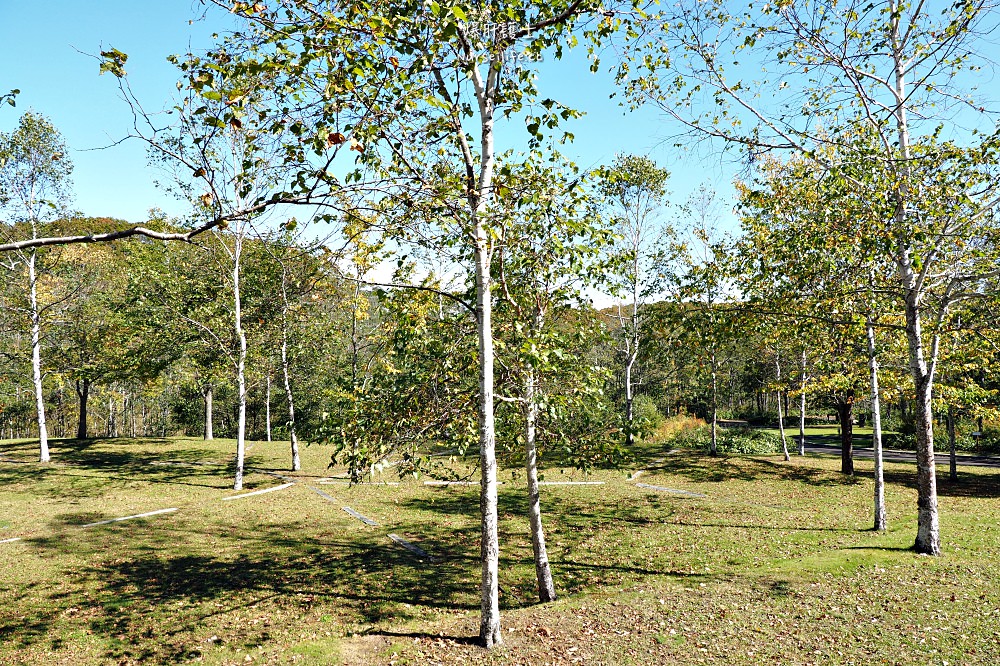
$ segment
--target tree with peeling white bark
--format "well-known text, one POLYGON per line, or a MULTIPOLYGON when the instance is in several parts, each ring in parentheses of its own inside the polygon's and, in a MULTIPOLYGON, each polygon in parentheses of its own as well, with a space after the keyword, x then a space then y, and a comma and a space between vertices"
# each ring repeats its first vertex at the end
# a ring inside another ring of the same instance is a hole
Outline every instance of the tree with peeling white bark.
POLYGON ((619 302, 613 309, 619 332, 618 353, 621 357, 624 398, 624 427, 626 435, 626 447, 632 448, 635 434, 634 411, 636 362, 639 357, 647 319, 646 307, 662 292, 664 280, 660 277, 664 269, 660 264, 667 262, 663 249, 673 232, 663 218, 667 202, 666 184, 670 173, 645 156, 618 155, 612 165, 598 169, 598 190, 606 201, 605 213, 618 238, 611 250, 612 269, 608 273, 608 289, 619 302))
MULTIPOLYGON (((635 100, 653 99, 667 113, 703 137, 717 137, 731 145, 744 146, 753 157, 767 151, 793 151, 826 168, 820 148, 836 143, 847 149, 859 133, 871 132, 875 149, 865 155, 865 164, 884 174, 888 188, 873 194, 880 202, 888 195, 892 210, 881 237, 896 267, 896 283, 902 297, 910 370, 916 394, 918 497, 916 551, 937 555, 940 550, 933 440, 932 397, 937 360, 937 330, 955 296, 968 293, 977 280, 990 279, 996 271, 970 251, 982 236, 983 221, 996 206, 995 192, 976 177, 974 187, 964 188, 961 214, 942 214, 917 175, 922 160, 943 161, 954 150, 936 141, 944 109, 992 132, 995 119, 969 98, 965 75, 976 63, 977 39, 994 27, 996 16, 987 0, 958 1, 942 8, 896 0, 764 4, 735 8, 730 1, 684 2, 673 8, 656 37, 635 61, 644 72, 620 71, 635 100), (770 55, 751 87, 733 77, 750 48, 770 55), (939 305, 932 314, 926 311, 931 299, 939 305)), ((965 157, 985 165, 974 153, 983 153, 982 134, 973 135, 965 157)))
MULTIPOLYGON (((9 133, 0 133, 0 217, 3 239, 9 243, 19 243, 15 235, 25 229, 30 235, 29 241, 37 240, 50 222, 65 214, 70 199, 69 178, 73 168, 64 141, 56 128, 44 117, 28 111, 21 118, 16 129, 9 133)), ((34 388, 40 462, 50 462, 45 409, 41 352, 44 305, 38 296, 40 258, 37 246, 14 249, 15 262, 26 269, 28 298, 27 313, 30 319, 32 384, 34 388)))
POLYGON ((575 336, 566 333, 565 316, 580 316, 576 308, 584 302, 582 291, 587 286, 597 286, 599 250, 611 241, 611 233, 599 228, 592 201, 579 183, 581 175, 570 165, 549 166, 539 163, 537 154, 522 164, 501 164, 499 177, 505 184, 501 196, 510 217, 498 222, 503 243, 498 249, 496 273, 501 295, 497 308, 499 333, 509 353, 500 355, 508 388, 500 398, 521 407, 529 517, 539 599, 542 603, 556 600, 557 596, 548 558, 542 519, 538 467, 540 406, 546 404, 549 417, 556 412, 576 412, 571 406, 579 404, 579 398, 594 388, 587 378, 600 374, 590 367, 581 366, 571 347, 575 336))
MULTIPOLYGON (((549 99, 540 100, 528 61, 544 54, 561 57, 563 47, 576 41, 571 31, 581 27, 595 43, 607 38, 623 21, 598 4, 582 0, 500 3, 468 9, 452 3, 381 0, 375 3, 290 0, 273 9, 269 3, 240 3, 235 10, 250 21, 250 30, 234 36, 225 49, 225 70, 270 71, 280 78, 280 89, 296 92, 298 96, 283 94, 272 110, 271 122, 279 122, 293 106, 310 117, 295 128, 305 142, 349 146, 358 153, 359 168, 348 176, 353 180, 364 172, 379 174, 386 187, 376 198, 396 206, 397 222, 419 218, 438 231, 425 235, 409 225, 399 224, 397 240, 426 244, 446 243, 456 248, 475 285, 475 312, 477 320, 481 491, 482 560, 480 637, 486 647, 502 644, 498 596, 499 556, 494 409, 493 283, 491 269, 497 233, 492 220, 496 207, 496 118, 525 113, 530 142, 577 113, 549 99)), ((217 2, 227 11, 234 9, 227 3, 217 2)))

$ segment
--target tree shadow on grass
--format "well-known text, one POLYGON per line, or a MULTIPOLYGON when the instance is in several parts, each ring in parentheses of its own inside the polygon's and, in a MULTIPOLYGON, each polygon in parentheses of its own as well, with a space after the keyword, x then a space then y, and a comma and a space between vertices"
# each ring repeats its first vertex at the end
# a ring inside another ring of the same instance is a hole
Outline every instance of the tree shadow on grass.
MULTIPOLYGON (((110 485, 139 482, 223 489, 231 486, 235 469, 232 464, 207 464, 204 459, 218 455, 218 451, 197 447, 178 448, 166 440, 143 440, 141 448, 133 444, 117 445, 121 440, 88 439, 84 440, 63 440, 58 447, 53 447, 53 463, 44 463, 7 460, 0 462, 0 487, 31 481, 33 485, 32 492, 44 496, 63 499, 97 496, 106 493, 110 485)), ((246 467, 254 466, 260 459, 249 455, 245 462, 246 467)), ((253 490, 256 484, 249 480, 246 488, 253 490)))
MULTIPOLYGON (((947 467, 937 466, 937 489, 939 497, 974 498, 1000 498, 1000 470, 988 468, 965 468, 959 472, 957 481, 951 481, 948 477, 947 467)), ((883 474, 886 484, 898 485, 917 490, 917 479, 916 470, 910 471, 905 471, 897 469, 886 469, 883 474)), ((866 476, 871 476, 871 473, 862 473, 866 476)))
MULTIPOLYGON (((167 664, 190 658, 203 648, 195 635, 219 615, 224 626, 233 617, 297 616, 314 608, 329 608, 329 612, 366 624, 393 623, 414 619, 420 607, 475 611, 477 586, 469 581, 477 565, 476 558, 454 558, 434 566, 424 566, 411 554, 381 536, 373 541, 371 532, 356 532, 358 539, 320 538, 297 534, 298 524, 256 527, 251 534, 232 535, 230 556, 177 547, 178 543, 197 543, 199 536, 182 529, 151 530, 139 536, 150 543, 149 552, 110 557, 69 573, 66 590, 23 589, 12 602, 25 615, 0 619, 0 635, 22 647, 45 642, 61 633, 56 627, 67 624, 67 613, 87 607, 76 623, 83 621, 88 631, 109 638, 108 659, 128 659, 146 663, 167 664)), ((268 640, 273 628, 247 620, 241 631, 224 639, 247 650, 268 640)), ((62 548, 58 534, 50 539, 33 539, 31 544, 41 553, 62 548)))
POLYGON ((706 483, 719 483, 733 480, 750 481, 767 480, 790 481, 821 487, 832 487, 854 485, 859 482, 857 478, 828 470, 797 464, 794 458, 792 462, 774 461, 759 457, 718 455, 714 457, 702 453, 683 451, 666 456, 656 465, 648 467, 648 471, 661 471, 682 476, 693 482, 706 483))

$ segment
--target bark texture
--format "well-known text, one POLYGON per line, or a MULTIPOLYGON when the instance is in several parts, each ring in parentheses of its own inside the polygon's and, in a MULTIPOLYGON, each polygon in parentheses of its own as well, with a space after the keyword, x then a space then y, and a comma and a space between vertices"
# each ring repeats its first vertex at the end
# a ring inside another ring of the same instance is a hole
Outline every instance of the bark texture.
POLYGON ((86 439, 88 432, 88 403, 90 384, 90 379, 85 379, 75 381, 75 388, 78 398, 79 409, 78 412, 78 423, 76 439, 86 439))
POLYGON ((883 458, 880 395, 878 376, 878 365, 874 327, 869 321, 866 329, 870 375, 871 405, 873 432, 873 449, 875 482, 874 491, 874 531, 884 531, 887 527, 887 513, 885 501, 884 468, 883 458))
POLYGON ((29 256, 28 265, 31 320, 32 364, 32 376, 35 396, 37 421, 39 437, 39 460, 44 463, 50 461, 43 388, 40 355, 41 319, 37 296, 37 277, 35 265, 36 254, 33 250, 29 256))
POLYGON ((536 400, 536 383, 533 371, 529 370, 525 382, 525 462, 529 505, 528 510, 539 598, 542 603, 556 600, 556 593, 547 554, 540 504, 540 489, 538 480, 537 461, 536 430, 538 407, 536 400))

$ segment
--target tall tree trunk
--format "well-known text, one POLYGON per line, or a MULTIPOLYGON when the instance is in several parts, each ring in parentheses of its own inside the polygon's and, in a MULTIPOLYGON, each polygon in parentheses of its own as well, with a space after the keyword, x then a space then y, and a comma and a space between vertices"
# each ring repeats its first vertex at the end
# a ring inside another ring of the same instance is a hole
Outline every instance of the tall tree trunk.
POLYGON ((89 391, 91 382, 88 378, 75 381, 75 389, 78 397, 79 403, 78 425, 76 439, 86 439, 88 429, 87 425, 89 391))
POLYGON ((710 456, 718 456, 717 436, 718 434, 718 404, 717 397, 718 393, 717 382, 717 369, 714 345, 711 354, 711 371, 712 387, 711 410, 711 426, 710 449, 710 456))
POLYGON ((43 390, 40 355, 41 320, 37 297, 36 251, 31 251, 28 258, 29 286, 31 317, 32 365, 32 374, 35 396, 37 421, 39 437, 39 462, 50 462, 50 457, 43 390))
POLYGON ((854 475, 853 452, 853 415, 854 393, 854 389, 849 389, 845 397, 838 402, 837 407, 840 424, 842 451, 842 473, 849 475, 854 475))
MULTIPOLYGON (((781 390, 779 387, 776 393, 779 429, 784 459, 786 462, 790 461, 790 457, 785 434, 784 421, 784 417, 782 409, 782 397, 781 390)), ((775 359, 776 371, 776 379, 780 385, 781 378, 780 356, 776 353, 775 359)))
POLYGON ((204 412, 204 433, 203 438, 206 440, 214 440, 213 427, 213 389, 211 384, 203 388, 204 412))
POLYGON ((540 496, 537 465, 536 428, 538 413, 538 407, 536 399, 536 381, 534 370, 529 368, 526 373, 524 390, 526 474, 529 505, 528 510, 539 598, 542 603, 556 600, 555 589, 547 554, 540 507, 540 496))
POLYGON ((265 415, 266 437, 267 442, 272 442, 271 423, 271 414, 270 410, 271 396, 271 377, 269 370, 266 376, 265 415))
MULTIPOLYGON (((929 362, 925 357, 923 348, 921 314, 924 286, 914 264, 912 240, 902 233, 896 258, 904 299, 905 327, 910 359, 910 368, 915 390, 915 410, 918 505, 918 527, 914 547, 920 553, 940 555, 940 541, 933 434, 932 396, 937 344, 933 344, 929 362)), ((900 29, 902 10, 894 6, 891 14, 889 35, 894 65, 893 93, 895 98, 892 110, 896 124, 898 139, 900 177, 894 193, 895 199, 894 223, 896 230, 908 229, 907 210, 910 201, 911 149, 907 115, 908 92, 906 75, 912 64, 903 52, 900 29)))
POLYGON ((625 412, 626 440, 625 445, 630 451, 634 443, 633 425, 634 419, 634 398, 632 386, 632 369, 634 361, 634 357, 630 355, 626 361, 624 373, 625 395, 625 412))
POLYGON ((949 441, 949 477, 952 482, 957 481, 957 459, 956 442, 955 419, 955 411, 953 406, 949 404, 947 414, 947 426, 949 441))
POLYGON ((247 343, 242 323, 240 280, 240 267, 242 244, 241 229, 237 234, 234 246, 233 269, 234 326, 239 345, 236 369, 238 400, 237 431, 237 448, 235 466, 234 490, 241 490, 243 486, 245 447, 246 415, 246 393, 245 366, 247 351, 247 343))
POLYGON ((804 348, 801 354, 800 402, 799 407, 799 455, 805 455, 805 432, 806 410, 806 385, 807 355, 804 348))
POLYGON ((874 326, 869 319, 866 328, 870 378, 874 468, 875 483, 874 492, 874 530, 883 532, 887 527, 887 514, 885 498, 883 452, 882 445, 882 434, 877 352, 874 326))
POLYGON ((481 544, 482 573, 481 580, 481 617, 480 636, 487 649, 502 643, 499 607, 499 566, 497 464, 495 451, 494 392, 494 356, 491 313, 489 242, 483 225, 477 215, 475 224, 477 280, 477 303, 480 373, 480 411, 481 525, 482 529, 481 544))
POLYGON ((293 395, 290 379, 289 365, 287 354, 287 330, 283 321, 281 352, 281 357, 284 387, 285 391, 288 410, 288 432, 290 441, 292 461, 291 467, 293 471, 299 471, 301 467, 299 449, 297 441, 295 414, 293 395))

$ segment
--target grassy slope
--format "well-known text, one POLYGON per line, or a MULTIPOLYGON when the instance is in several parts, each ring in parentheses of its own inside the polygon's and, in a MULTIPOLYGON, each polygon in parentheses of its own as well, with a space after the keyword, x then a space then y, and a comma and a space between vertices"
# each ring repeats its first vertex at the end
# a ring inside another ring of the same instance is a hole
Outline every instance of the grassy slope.
MULTIPOLYGON (((398 486, 319 485, 329 452, 306 447, 298 486, 227 503, 230 480, 224 466, 151 465, 155 462, 226 462, 233 443, 180 440, 117 441, 56 444, 51 466, 38 466, 28 443, 0 443, 0 537, 24 539, 0 546, 0 663, 249 663, 393 663, 604 664, 911 663, 992 664, 1000 647, 1000 470, 964 469, 959 484, 941 483, 942 532, 947 555, 933 560, 908 551, 915 531, 914 473, 908 465, 888 465, 890 529, 886 535, 869 533, 871 481, 863 476, 871 462, 858 460, 859 478, 844 479, 834 458, 709 458, 687 453, 667 455, 650 448, 639 466, 651 466, 638 482, 703 493, 703 499, 639 489, 619 472, 595 472, 587 480, 605 480, 605 486, 547 486, 543 497, 553 567, 562 600, 546 606, 533 605, 534 587, 521 477, 515 470, 501 473, 502 597, 507 646, 490 655, 470 643, 478 628, 478 499, 475 487, 430 488, 409 479, 398 486), (175 506, 175 513, 86 529, 80 524, 175 506), (441 561, 423 562, 388 539, 390 531, 419 544, 441 561), (344 503, 381 523, 365 526, 341 510, 344 503), (333 495, 333 503, 308 490, 307 484, 333 495)), ((253 466, 278 470, 286 465, 285 445, 257 443, 250 452, 253 466)), ((282 480, 257 472, 248 476, 248 490, 282 484, 282 480)), ((582 477, 552 469, 547 481, 582 477)))

